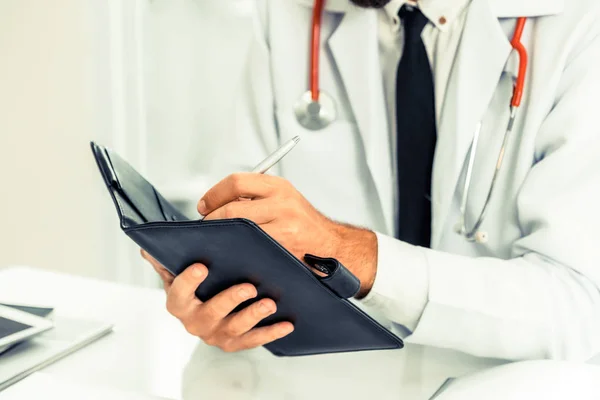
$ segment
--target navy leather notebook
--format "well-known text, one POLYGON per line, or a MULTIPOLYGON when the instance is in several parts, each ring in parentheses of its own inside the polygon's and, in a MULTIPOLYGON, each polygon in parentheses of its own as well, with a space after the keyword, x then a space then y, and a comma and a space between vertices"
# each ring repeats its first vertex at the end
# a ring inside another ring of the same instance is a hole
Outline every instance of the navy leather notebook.
POLYGON ((271 298, 278 304, 276 313, 266 318, 258 326, 268 325, 281 321, 290 321, 296 326, 292 334, 264 346, 276 356, 295 356, 328 353, 402 348, 404 342, 346 299, 356 294, 358 281, 351 273, 335 260, 306 255, 305 262, 329 275, 325 277, 319 276, 275 241, 253 222, 243 219, 209 221, 189 220, 173 206, 145 179, 117 154, 92 142, 93 154, 118 212, 121 228, 127 235, 168 269, 172 274, 177 275, 193 263, 200 262, 208 267, 209 275, 196 291, 197 298, 204 301, 235 284, 249 282, 257 286, 258 296, 239 306, 244 307, 261 298, 271 298))

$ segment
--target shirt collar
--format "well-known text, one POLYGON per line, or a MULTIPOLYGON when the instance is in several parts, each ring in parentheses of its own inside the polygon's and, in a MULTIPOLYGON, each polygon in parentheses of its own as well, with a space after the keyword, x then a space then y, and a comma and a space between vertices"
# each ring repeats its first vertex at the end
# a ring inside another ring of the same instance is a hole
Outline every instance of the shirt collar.
MULTIPOLYGON (((488 0, 491 6, 493 13, 499 18, 532 17, 558 14, 563 12, 566 0, 488 0)), ((448 21, 453 21, 460 15, 462 10, 469 4, 470 0, 419 0, 426 16, 427 3, 444 3, 442 4, 437 4, 436 7, 444 7, 439 14, 443 15, 443 11, 449 9, 448 15, 444 15, 448 21), (457 5, 459 2, 463 6, 457 5)), ((325 3, 325 8, 328 12, 343 13, 358 9, 348 0, 327 0, 325 3)), ((386 16, 396 16, 400 8, 407 0, 393 0, 386 6, 390 10, 385 12, 386 16), (393 3, 401 3, 396 8, 393 3)), ((298 3, 312 9, 314 6, 314 0, 294 0, 298 3)), ((431 20, 439 20, 439 16, 431 20)), ((444 25, 449 26, 448 22, 444 25)))
POLYGON ((428 19, 432 23, 441 31, 445 31, 449 28, 470 2, 470 0, 418 0, 418 2, 410 0, 391 0, 384 8, 385 12, 390 20, 393 21, 398 19, 398 13, 401 7, 406 4, 417 6, 428 19))

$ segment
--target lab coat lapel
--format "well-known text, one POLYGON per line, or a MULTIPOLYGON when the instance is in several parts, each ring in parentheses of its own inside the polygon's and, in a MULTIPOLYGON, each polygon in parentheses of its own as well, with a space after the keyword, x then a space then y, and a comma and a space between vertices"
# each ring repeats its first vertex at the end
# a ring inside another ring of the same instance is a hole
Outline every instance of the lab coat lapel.
POLYGON ((394 235, 394 182, 386 109, 378 50, 377 33, 377 13, 372 10, 361 10, 357 8, 349 8, 345 14, 340 24, 328 41, 328 45, 331 50, 335 64, 340 74, 359 129, 366 155, 367 163, 377 191, 377 196, 381 205, 384 219, 389 234, 394 235))
POLYGON ((432 189, 433 209, 432 248, 436 247, 440 240, 464 164, 469 151, 476 126, 481 121, 494 93, 512 48, 509 42, 487 0, 473 0, 467 15, 460 45, 458 49, 441 115, 433 172, 433 185, 432 189))

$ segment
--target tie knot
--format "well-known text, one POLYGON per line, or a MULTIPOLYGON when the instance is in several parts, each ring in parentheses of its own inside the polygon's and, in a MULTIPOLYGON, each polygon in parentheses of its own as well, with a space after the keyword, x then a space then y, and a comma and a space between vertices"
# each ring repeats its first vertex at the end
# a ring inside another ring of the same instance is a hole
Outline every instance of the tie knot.
POLYGON ((422 31, 427 24, 428 20, 426 16, 422 13, 420 9, 407 5, 403 5, 398 14, 403 23, 405 29, 406 35, 408 40, 414 39, 420 37, 422 31))

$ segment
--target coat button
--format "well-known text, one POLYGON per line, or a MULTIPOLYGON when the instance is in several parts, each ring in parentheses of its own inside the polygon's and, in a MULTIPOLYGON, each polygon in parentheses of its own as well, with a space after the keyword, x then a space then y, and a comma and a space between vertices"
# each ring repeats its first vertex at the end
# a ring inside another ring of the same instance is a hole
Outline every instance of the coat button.
POLYGON ((446 17, 443 16, 439 18, 439 22, 441 25, 445 25, 447 22, 447 21, 446 17))

